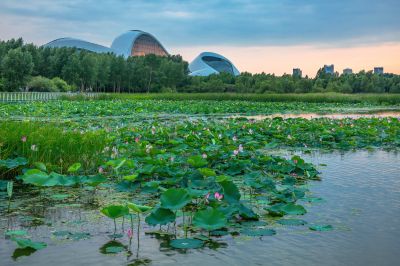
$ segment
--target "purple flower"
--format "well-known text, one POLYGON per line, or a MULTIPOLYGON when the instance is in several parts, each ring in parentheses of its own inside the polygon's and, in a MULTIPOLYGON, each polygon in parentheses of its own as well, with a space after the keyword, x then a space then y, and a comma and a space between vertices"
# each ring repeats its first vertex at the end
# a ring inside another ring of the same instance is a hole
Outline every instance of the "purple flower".
POLYGON ((22 136, 21 139, 22 142, 26 142, 27 140, 27 136, 22 136))

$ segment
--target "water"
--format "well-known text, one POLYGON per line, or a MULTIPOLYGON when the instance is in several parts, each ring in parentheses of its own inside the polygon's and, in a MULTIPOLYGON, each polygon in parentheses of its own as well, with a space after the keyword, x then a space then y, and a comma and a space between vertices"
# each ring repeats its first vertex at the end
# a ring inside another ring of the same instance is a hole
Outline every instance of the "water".
MULTIPOLYGON (((217 240, 221 243, 219 248, 206 248, 195 250, 179 251, 168 248, 164 241, 142 234, 139 252, 136 260, 136 240, 133 245, 133 256, 127 257, 125 253, 114 255, 103 255, 99 249, 110 240, 107 235, 113 227, 112 223, 102 218, 95 212, 89 209, 65 208, 55 208, 43 213, 47 221, 53 223, 51 227, 43 225, 27 229, 34 240, 40 240, 49 243, 47 248, 14 260, 11 257, 15 249, 15 245, 11 240, 0 239, 0 266, 17 265, 55 265, 59 266, 70 265, 78 266, 83 265, 397 265, 400 257, 400 154, 378 150, 373 152, 363 151, 340 153, 315 153, 304 157, 317 165, 324 164, 328 166, 318 166, 322 173, 322 181, 310 182, 310 189, 315 197, 321 197, 325 201, 311 204, 303 204, 309 212, 301 218, 312 224, 332 224, 335 230, 327 232, 315 232, 308 230, 308 226, 292 227, 276 226, 277 235, 259 238, 225 236, 217 240), (72 228, 93 234, 90 239, 77 241, 61 241, 49 237, 54 230, 64 230, 72 228), (74 221, 86 221, 81 223, 74 221)), ((120 240, 126 246, 129 240, 125 237, 120 240)), ((0 224, 4 226, 5 217, 0 224)))

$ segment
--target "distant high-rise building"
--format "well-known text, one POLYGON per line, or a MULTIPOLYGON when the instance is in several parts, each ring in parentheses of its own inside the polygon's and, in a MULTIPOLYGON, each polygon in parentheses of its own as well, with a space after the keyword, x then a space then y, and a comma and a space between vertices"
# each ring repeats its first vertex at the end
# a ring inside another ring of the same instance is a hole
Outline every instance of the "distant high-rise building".
POLYGON ((334 74, 334 65, 332 64, 330 65, 324 65, 324 69, 325 73, 330 74, 334 74))
POLYGON ((384 74, 384 68, 382 67, 374 67, 374 74, 384 74))
POLYGON ((302 72, 300 68, 293 68, 293 72, 292 76, 297 77, 302 77, 302 72))
POLYGON ((351 68, 347 68, 343 69, 343 74, 352 74, 353 72, 351 68))

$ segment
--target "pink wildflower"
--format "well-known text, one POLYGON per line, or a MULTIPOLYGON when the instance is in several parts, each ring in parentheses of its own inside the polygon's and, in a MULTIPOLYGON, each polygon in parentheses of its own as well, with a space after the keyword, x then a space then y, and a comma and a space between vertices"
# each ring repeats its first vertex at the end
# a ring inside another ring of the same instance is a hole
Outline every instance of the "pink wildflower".
POLYGON ((26 142, 27 141, 27 137, 26 136, 22 136, 21 139, 22 142, 26 142))
POLYGON ((236 136, 233 136, 232 140, 235 142, 238 140, 236 136))
POLYGON ((234 150, 233 152, 234 156, 238 155, 239 151, 238 150, 234 150))
POLYGON ((100 166, 98 169, 98 173, 102 174, 104 171, 104 169, 100 166))
POLYGON ((205 153, 203 153, 202 156, 203 159, 206 159, 207 158, 207 154, 205 153))
POLYGON ((136 136, 135 141, 137 144, 140 140, 140 138, 138 137, 137 138, 136 136))

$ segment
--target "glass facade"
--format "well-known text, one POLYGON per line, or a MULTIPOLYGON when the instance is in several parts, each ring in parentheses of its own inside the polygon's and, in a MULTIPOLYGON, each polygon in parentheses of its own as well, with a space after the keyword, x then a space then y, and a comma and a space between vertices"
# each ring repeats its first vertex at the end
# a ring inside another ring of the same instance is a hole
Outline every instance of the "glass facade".
POLYGON ((219 72, 226 72, 231 74, 234 75, 232 64, 225 60, 224 59, 211 56, 206 56, 202 57, 202 60, 208 65, 219 72))
POLYGON ((131 54, 133 56, 143 56, 147 54, 154 54, 160 56, 167 56, 167 53, 161 45, 152 37, 148 35, 141 35, 136 39, 132 49, 131 54))

